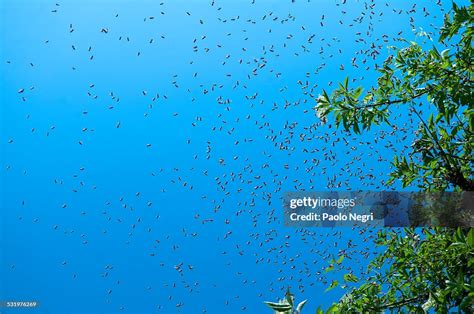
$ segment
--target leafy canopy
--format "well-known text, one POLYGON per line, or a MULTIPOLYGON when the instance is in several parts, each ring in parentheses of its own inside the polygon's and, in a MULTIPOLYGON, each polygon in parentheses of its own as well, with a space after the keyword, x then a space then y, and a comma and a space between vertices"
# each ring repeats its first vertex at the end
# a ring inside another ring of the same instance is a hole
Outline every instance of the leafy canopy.
POLYGON ((463 190, 474 190, 473 172, 474 118, 473 100, 474 96, 472 35, 474 31, 473 24, 473 5, 462 7, 453 4, 452 15, 446 15, 443 26, 440 31, 439 44, 450 47, 440 52, 435 46, 425 51, 419 43, 401 40, 407 45, 403 48, 392 47, 393 52, 378 69, 380 75, 377 80, 377 84, 365 93, 361 86, 354 88, 350 87, 348 78, 330 95, 325 91, 317 98, 316 113, 323 120, 332 115, 337 126, 342 126, 344 130, 358 134, 374 125, 385 124, 392 125, 395 121, 391 112, 404 110, 412 117, 419 120, 419 127, 407 156, 395 156, 393 162, 394 170, 390 176, 389 184, 397 179, 401 179, 403 188, 415 182, 422 190, 443 190, 447 188, 459 188, 463 190))
MULTIPOLYGON (((474 145, 473 70, 473 51, 472 47, 473 25, 473 3, 463 8, 453 3, 452 13, 446 15, 443 26, 440 31, 439 44, 450 48, 440 51, 434 46, 427 50, 417 43, 405 41, 406 48, 392 48, 393 52, 378 70, 380 74, 376 86, 364 93, 362 87, 350 88, 347 79, 330 95, 325 91, 317 100, 316 112, 323 119, 333 115, 337 126, 342 126, 346 131, 358 134, 378 124, 393 125, 392 112, 406 110, 409 115, 419 120, 419 126, 407 156, 395 156, 392 164, 394 169, 390 176, 389 184, 400 178, 404 187, 415 184, 422 190, 443 191, 447 189, 474 191, 473 168, 474 158, 472 150, 474 145)), ((344 276, 346 283, 360 283, 330 308, 328 312, 379 312, 387 310, 423 313, 433 309, 439 312, 448 312, 454 309, 474 312, 474 228, 456 229, 421 229, 421 235, 411 229, 407 228, 403 230, 381 230, 375 243, 386 250, 376 257, 368 267, 368 277, 361 282, 350 274, 344 276)))
MULTIPOLYGON (((444 46, 448 48, 440 52, 434 45, 430 50, 415 42, 403 41, 407 46, 400 48, 392 47, 392 53, 378 70, 380 74, 376 85, 366 92, 360 87, 350 87, 348 77, 329 95, 325 90, 317 100, 316 113, 324 121, 330 117, 334 118, 336 125, 348 132, 359 134, 375 125, 386 124, 397 130, 393 113, 403 111, 419 121, 419 126, 407 155, 395 156, 389 184, 400 178, 403 187, 415 185, 422 191, 443 191, 447 189, 474 191, 473 168, 474 123, 473 92, 473 51, 472 47, 473 25, 473 2, 468 6, 459 6, 453 3, 452 11, 445 16, 444 24, 440 31, 438 46, 444 46)), ((413 229, 380 230, 375 244, 386 249, 369 264, 364 280, 350 273, 344 276, 344 287, 352 286, 346 294, 326 311, 318 309, 316 314, 327 313, 407 312, 425 313, 431 310, 444 313, 459 310, 469 313, 474 312, 474 228, 459 228, 455 230, 446 228, 422 229, 420 233, 413 229)), ((337 288, 339 284, 335 279, 327 290, 337 288)), ((333 266, 326 271, 334 271, 333 266)))
MULTIPOLYGON (((455 231, 448 229, 422 229, 420 235, 410 228, 404 230, 380 231, 376 245, 385 247, 385 251, 374 259, 368 267, 368 276, 359 286, 352 289, 342 297, 340 301, 332 306, 332 310, 343 313, 364 312, 379 312, 387 310, 398 312, 402 310, 411 313, 425 313, 432 309, 438 312, 445 313, 458 309, 468 312, 473 312, 474 294, 474 232, 473 228, 464 231, 460 228, 455 231)), ((347 283, 359 282, 357 278, 344 276, 347 283)))

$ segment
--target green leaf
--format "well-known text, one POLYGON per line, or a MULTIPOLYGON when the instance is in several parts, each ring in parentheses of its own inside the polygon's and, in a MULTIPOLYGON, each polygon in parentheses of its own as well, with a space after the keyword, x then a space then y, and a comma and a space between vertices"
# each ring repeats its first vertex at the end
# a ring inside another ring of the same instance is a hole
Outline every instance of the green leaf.
POLYGON ((360 130, 359 126, 357 122, 353 122, 353 129, 355 134, 360 134, 360 130))
POLYGON ((359 280, 355 275, 351 274, 345 274, 344 276, 344 280, 347 282, 353 282, 355 283, 359 281, 359 280))
POLYGON ((263 302, 266 304, 275 311, 278 312, 284 312, 288 311, 292 309, 292 306, 288 304, 271 302, 263 302))
POLYGON ((321 306, 317 306, 319 307, 316 309, 316 314, 324 314, 324 312, 321 308, 321 306))
POLYGON ((474 228, 470 228, 470 229, 467 235, 467 243, 469 247, 473 248, 474 246, 474 228))
POLYGON ((363 88, 360 86, 356 88, 353 94, 353 97, 356 99, 358 99, 361 95, 363 91, 363 88))
POLYGON ((429 309, 434 307, 436 303, 435 302, 430 292, 429 298, 422 306, 424 313, 427 313, 429 309))
POLYGON ((294 295, 290 292, 290 288, 288 286, 287 291, 285 295, 286 300, 291 307, 293 307, 294 301, 294 295))
POLYGON ((326 312, 327 314, 338 313, 339 311, 339 305, 336 303, 334 303, 326 312))
POLYGON ((337 284, 339 284, 337 280, 333 280, 330 285, 325 291, 326 292, 327 292, 333 289, 339 285, 337 284))
POLYGON ((303 308, 307 301, 308 300, 303 300, 305 301, 302 301, 297 305, 296 309, 296 313, 299 314, 300 314, 303 308))
POLYGON ((327 273, 334 270, 334 266, 332 265, 328 266, 325 270, 325 273, 327 273))
POLYGON ((456 242, 465 243, 466 243, 466 238, 461 229, 462 228, 457 228, 457 229, 454 235, 454 238, 456 242))

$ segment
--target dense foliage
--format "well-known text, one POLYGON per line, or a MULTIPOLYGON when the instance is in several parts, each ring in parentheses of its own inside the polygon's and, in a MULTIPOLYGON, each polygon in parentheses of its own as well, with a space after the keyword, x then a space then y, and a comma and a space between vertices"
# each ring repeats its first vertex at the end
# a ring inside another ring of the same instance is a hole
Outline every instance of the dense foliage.
MULTIPOLYGON (((387 124, 397 129, 392 113, 406 110, 407 114, 419 120, 419 126, 412 144, 405 153, 394 158, 389 185, 400 179, 403 187, 414 186, 426 191, 442 191, 447 190, 474 191, 474 147, 473 66, 472 36, 473 32, 473 3, 468 6, 453 5, 451 12, 447 14, 440 32, 439 43, 426 50, 426 44, 404 41, 405 47, 395 48, 379 69, 380 74, 376 85, 365 93, 362 87, 351 88, 347 79, 329 95, 325 90, 317 100, 316 111, 321 120, 334 118, 336 125, 349 132, 358 134, 374 125, 387 124), (446 50, 440 51, 435 46, 445 46, 446 50)), ((443 312, 458 310, 470 313, 474 312, 474 232, 472 228, 459 228, 455 230, 446 228, 407 229, 387 229, 380 231, 375 244, 383 247, 384 251, 371 262, 362 281, 353 274, 344 275, 345 287, 351 287, 345 295, 326 312, 330 313, 365 312, 426 312, 432 310, 443 312)), ((330 288, 338 287, 338 281, 333 281, 330 288)), ((316 313, 325 313, 318 309, 316 313)))
MULTIPOLYGON (((319 115, 324 118, 332 112, 337 125, 341 125, 345 130, 357 133, 370 128, 372 124, 391 123, 390 114, 395 106, 399 110, 406 109, 420 121, 418 131, 408 156, 396 156, 393 162, 394 170, 388 183, 400 178, 404 187, 415 184, 422 190, 442 191, 448 189, 474 191, 473 170, 474 158, 472 149, 474 145, 473 68, 473 5, 462 7, 453 4, 452 12, 445 17, 444 24, 440 31, 439 44, 450 47, 440 53, 436 47, 426 50, 414 42, 407 42, 408 46, 401 49, 394 48, 394 54, 388 57, 379 71, 378 85, 363 95, 362 87, 350 89, 347 80, 329 96, 326 92, 318 99, 317 110, 319 115)), ((368 269, 369 275, 360 286, 351 290, 331 309, 343 312, 377 312, 385 310, 412 312, 424 312, 432 308, 439 312, 445 312, 456 309, 472 313, 474 300, 474 229, 421 229, 421 236, 414 230, 408 229, 380 231, 376 244, 384 247, 385 251, 372 262, 368 269)))
POLYGON ((393 51, 378 70, 380 74, 377 85, 364 94, 363 87, 351 88, 347 79, 330 95, 325 91, 317 100, 316 110, 319 117, 325 119, 332 114, 337 125, 357 134, 375 125, 385 123, 391 125, 395 122, 391 115, 396 110, 406 110, 420 122, 416 137, 407 156, 396 156, 393 161, 394 170, 388 183, 401 178, 404 187, 414 183, 424 190, 442 190, 455 187, 465 190, 474 190, 474 160, 473 156, 474 134, 474 113, 473 102, 474 96, 472 35, 474 31, 473 24, 473 5, 466 7, 459 7, 454 3, 452 15, 447 15, 440 31, 439 45, 449 47, 441 52, 434 46, 426 51, 419 43, 404 41, 407 45, 403 49, 392 47, 393 51))
MULTIPOLYGON (((377 245, 383 246, 386 250, 371 262, 368 268, 369 275, 359 287, 353 289, 334 305, 332 310, 340 312, 378 312, 386 310, 420 313, 433 309, 437 312, 444 313, 457 309, 467 312, 473 312, 474 294, 474 232, 471 227, 469 231, 458 228, 455 232, 449 229, 421 229, 421 236, 413 230, 407 228, 402 231, 381 231, 377 241, 377 245)), ((353 277, 353 282, 359 281, 353 277)))
MULTIPOLYGON (((325 311, 318 309, 316 314, 331 313, 395 312, 418 313, 425 313, 431 310, 441 313, 446 313, 456 309, 469 313, 474 312, 474 230, 450 229, 421 229, 421 235, 411 229, 407 228, 403 230, 380 231, 376 245, 385 247, 385 251, 378 256, 369 264, 367 277, 363 281, 358 279, 355 275, 349 273, 344 276, 345 285, 358 285, 345 294, 339 302, 335 303, 325 311)), ((276 313, 301 313, 291 311, 292 307, 288 305, 285 299, 277 303, 268 303, 276 313)), ((335 288, 340 284, 334 280, 328 290, 335 288)))

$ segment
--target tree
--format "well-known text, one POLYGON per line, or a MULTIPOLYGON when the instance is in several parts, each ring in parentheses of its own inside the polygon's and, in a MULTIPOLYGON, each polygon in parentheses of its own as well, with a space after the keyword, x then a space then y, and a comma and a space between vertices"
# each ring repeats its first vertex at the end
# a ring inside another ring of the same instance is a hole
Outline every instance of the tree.
MULTIPOLYGON (((453 3, 452 11, 445 16, 444 24, 440 31, 438 46, 449 47, 441 52, 434 46, 428 49, 418 43, 402 40, 406 45, 402 48, 392 47, 392 52, 378 69, 380 73, 376 85, 365 93, 362 87, 350 88, 348 77, 330 95, 325 91, 317 98, 316 113, 324 121, 333 117, 337 126, 348 132, 359 134, 375 125, 384 124, 397 128, 390 113, 404 111, 420 122, 413 142, 406 153, 394 157, 392 164, 393 170, 387 184, 400 180, 403 187, 415 186, 424 191, 474 191, 474 158, 472 150, 474 145, 473 70, 473 5, 459 6, 453 3)), ((383 247, 384 251, 371 262, 362 280, 350 273, 343 276, 349 291, 325 313, 400 311, 422 313, 433 309, 439 312, 461 310, 470 313, 474 312, 474 228, 422 228, 420 233, 415 229, 400 229, 385 229, 380 231, 375 244, 383 247)), ((317 314, 324 312, 318 309, 317 314)))
POLYGON ((323 120, 332 115, 337 126, 342 126, 344 130, 358 134, 374 125, 385 123, 392 126, 390 113, 394 110, 407 110, 420 122, 416 140, 412 143, 408 156, 396 156, 393 161, 394 171, 390 174, 389 184, 400 178, 404 187, 416 183, 418 187, 424 190, 443 190, 449 188, 457 188, 467 191, 474 191, 474 160, 473 156, 474 134, 474 113, 473 102, 474 96, 472 35, 474 31, 473 24, 473 5, 462 7, 453 4, 452 16, 446 15, 439 39, 440 44, 452 47, 439 52, 435 46, 425 51, 420 44, 403 40, 408 45, 403 48, 392 47, 393 52, 378 70, 381 74, 377 80, 377 85, 365 93, 362 87, 350 88, 348 78, 330 95, 325 91, 317 98, 316 113, 323 120))
MULTIPOLYGON (((433 308, 436 312, 446 313, 456 309, 471 313, 474 309, 474 278, 473 274, 474 264, 474 232, 472 227, 467 231, 459 228, 454 232, 447 228, 421 229, 421 236, 411 229, 407 228, 403 230, 380 231, 377 240, 377 245, 383 246, 385 250, 370 263, 368 269, 368 276, 359 286, 352 289, 342 297, 340 301, 333 305, 332 310, 345 313, 360 312, 379 312, 388 310, 397 312, 401 310, 412 313, 423 313, 433 308)), ((351 282, 359 283, 357 278, 351 282)))
MULTIPOLYGON (((462 7, 453 4, 452 13, 445 16, 444 24, 440 31, 439 44, 451 47, 441 52, 434 46, 427 50, 415 42, 403 41, 408 45, 403 48, 392 48, 393 52, 378 70, 381 74, 377 81, 377 85, 364 94, 362 87, 350 88, 347 79, 329 96, 326 91, 317 99, 316 112, 321 119, 326 119, 332 114, 338 127, 342 126, 344 130, 358 134, 374 125, 385 123, 392 126, 391 115, 392 110, 406 110, 419 120, 419 127, 414 141, 409 149, 408 155, 396 156, 392 162, 393 168, 388 184, 400 179, 403 187, 414 185, 425 191, 444 191, 448 189, 464 191, 474 191, 473 170, 474 158, 472 150, 474 145, 473 70, 473 5, 462 7)), ((425 312, 431 308, 441 312, 447 312, 453 309, 474 312, 474 232, 472 228, 459 228, 455 231, 445 228, 421 229, 421 235, 409 228, 401 230, 380 231, 376 244, 384 247, 384 251, 370 263, 366 279, 343 296, 330 310, 340 312, 372 312, 389 311, 425 312)), ((360 281, 351 277, 350 283, 360 281)))

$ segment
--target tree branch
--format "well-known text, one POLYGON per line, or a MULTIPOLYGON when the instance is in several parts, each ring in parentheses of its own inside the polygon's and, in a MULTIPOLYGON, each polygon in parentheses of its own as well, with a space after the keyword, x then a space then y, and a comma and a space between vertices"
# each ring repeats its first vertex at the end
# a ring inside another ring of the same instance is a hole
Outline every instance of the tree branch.
POLYGON ((421 92, 412 96, 407 99, 403 99, 389 100, 382 102, 367 105, 358 107, 355 109, 359 110, 371 108, 386 105, 390 105, 400 103, 408 102, 420 97, 433 89, 433 87, 429 87, 431 88, 426 88, 421 92))

